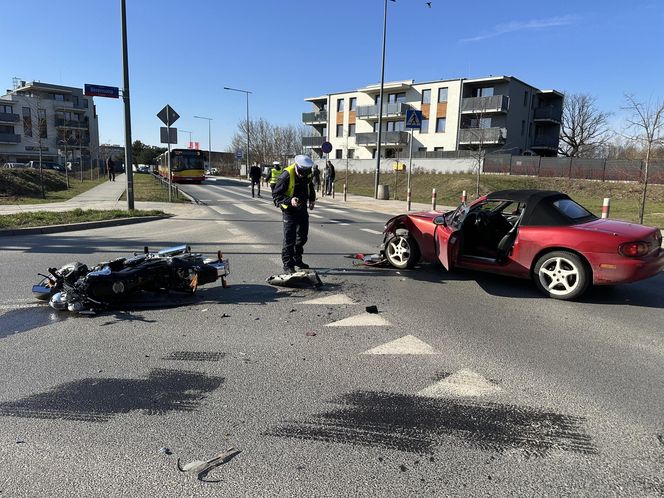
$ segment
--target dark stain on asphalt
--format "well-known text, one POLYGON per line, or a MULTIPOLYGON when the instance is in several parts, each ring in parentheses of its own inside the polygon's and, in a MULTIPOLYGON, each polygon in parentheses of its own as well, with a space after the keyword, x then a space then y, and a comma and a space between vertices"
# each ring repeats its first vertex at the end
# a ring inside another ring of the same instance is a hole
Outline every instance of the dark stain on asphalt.
POLYGON ((220 360, 224 358, 225 354, 224 352, 204 352, 182 351, 176 351, 169 354, 169 355, 162 358, 164 360, 187 361, 204 361, 215 362, 220 360))
POLYGON ((47 306, 41 307, 37 307, 23 308, 12 310, 0 315, 0 339, 19 333, 28 331, 54 323, 60 322, 68 318, 67 313, 61 313, 47 306))
POLYGON ((153 369, 147 379, 91 378, 63 384, 48 392, 33 395, 18 401, 0 403, 0 416, 48 419, 60 419, 91 422, 108 422, 113 416, 141 410, 148 415, 159 415, 171 411, 179 411, 190 412, 195 411, 205 395, 219 388, 224 382, 224 378, 205 375, 199 372, 164 369, 153 369))
POLYGON ((316 415, 307 422, 289 421, 268 431, 266 435, 385 448, 420 454, 431 454, 435 447, 451 437, 460 443, 488 451, 501 452, 511 449, 523 450, 528 456, 543 457, 555 449, 591 455, 598 452, 590 437, 582 429, 584 418, 543 411, 531 408, 497 403, 485 403, 454 399, 438 399, 382 392, 356 391, 333 400, 340 408, 316 415))

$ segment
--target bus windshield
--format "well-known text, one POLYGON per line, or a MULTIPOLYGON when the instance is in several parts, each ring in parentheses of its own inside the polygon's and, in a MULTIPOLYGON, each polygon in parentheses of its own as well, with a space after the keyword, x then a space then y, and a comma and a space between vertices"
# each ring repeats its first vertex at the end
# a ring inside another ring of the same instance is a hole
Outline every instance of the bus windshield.
POLYGON ((204 170, 204 162, 203 157, 199 154, 194 155, 184 154, 177 154, 173 154, 171 168, 174 172, 193 169, 200 170, 204 170))

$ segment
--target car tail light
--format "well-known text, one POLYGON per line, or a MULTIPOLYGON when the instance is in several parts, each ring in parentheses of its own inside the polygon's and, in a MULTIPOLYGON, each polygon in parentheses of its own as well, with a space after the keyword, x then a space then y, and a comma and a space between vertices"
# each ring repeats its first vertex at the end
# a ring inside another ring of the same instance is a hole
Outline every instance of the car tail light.
POLYGON ((640 241, 636 242, 631 242, 623 244, 619 246, 619 253, 624 256, 629 257, 636 257, 645 256, 649 251, 649 245, 645 242, 640 241))

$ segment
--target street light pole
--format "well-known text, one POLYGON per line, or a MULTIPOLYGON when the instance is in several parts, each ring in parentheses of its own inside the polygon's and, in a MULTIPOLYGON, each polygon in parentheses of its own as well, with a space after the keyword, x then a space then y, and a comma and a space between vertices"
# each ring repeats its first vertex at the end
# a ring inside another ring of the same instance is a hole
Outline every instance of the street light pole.
POLYGON ((178 132, 183 133, 188 133, 189 135, 189 147, 191 147, 192 141, 192 132, 190 131, 179 129, 178 128, 178 132))
POLYGON ((128 210, 134 210, 134 198, 132 168, 132 151, 131 128, 129 81, 126 17, 126 0, 121 0, 121 20, 122 42, 123 81, 123 92, 125 127, 125 170, 127 186, 127 200, 128 210))
POLYGON ((387 0, 384 0, 384 19, 383 32, 382 47, 381 70, 381 76, 378 111, 378 127, 377 138, 376 161, 375 183, 374 194, 374 198, 378 199, 378 189, 380 173, 381 146, 382 134, 382 113, 383 105, 384 83, 384 71, 385 59, 386 37, 387 9, 387 0))
POLYGON ((212 118, 199 116, 194 116, 194 118, 203 119, 208 121, 208 147, 209 151, 208 162, 208 170, 212 169, 211 162, 211 122, 212 118))
POLYGON ((245 93, 246 97, 246 123, 247 143, 246 152, 247 170, 247 174, 249 170, 249 161, 250 139, 250 132, 249 109, 249 96, 252 92, 250 91, 228 87, 224 87, 224 90, 235 91, 245 93))

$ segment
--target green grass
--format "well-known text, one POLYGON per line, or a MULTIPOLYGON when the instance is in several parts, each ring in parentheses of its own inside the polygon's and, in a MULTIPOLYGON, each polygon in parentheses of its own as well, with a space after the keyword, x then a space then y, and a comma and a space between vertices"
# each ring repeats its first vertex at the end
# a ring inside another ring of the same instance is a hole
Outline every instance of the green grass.
POLYGON ((108 220, 144 216, 168 216, 163 211, 157 210, 142 211, 138 210, 126 211, 128 210, 83 210, 79 208, 70 211, 54 212, 45 211, 31 212, 25 212, 8 215, 0 215, 0 229, 11 229, 53 225, 78 223, 83 222, 108 220))
POLYGON ((84 178, 81 182, 80 173, 76 172, 69 175, 69 187, 68 189, 65 173, 49 170, 43 170, 43 181, 45 196, 43 198, 39 170, 35 169, 0 169, 0 204, 37 204, 66 201, 107 180, 105 176, 98 178, 95 170, 92 174, 94 179, 90 179, 90 171, 84 171, 84 178))
MULTIPOLYGON (((168 202, 168 191, 159 179, 151 174, 139 174, 135 173, 132 175, 134 190, 134 200, 138 202, 168 202)), ((188 202, 188 199, 181 195, 178 198, 173 191, 172 198, 172 202, 188 202)), ((120 199, 126 200, 126 191, 120 199)))
MULTIPOLYGON (((611 197, 610 217, 627 221, 638 222, 639 203, 643 185, 634 183, 610 182, 501 175, 481 175, 480 194, 506 189, 541 189, 562 191, 593 212, 599 215, 604 197, 611 197)), ((413 197, 413 202, 431 203, 432 188, 436 188, 438 205, 456 206, 460 201, 462 191, 467 190, 469 200, 475 199, 476 183, 476 175, 463 173, 440 174, 413 172, 411 179, 413 197)), ((664 227, 664 185, 649 185, 643 224, 664 227)), ((391 199, 405 200, 407 188, 407 173, 381 172, 380 183, 389 186, 391 199)), ((348 192, 357 195, 374 196, 374 177, 373 173, 349 173, 348 192)), ((342 170, 337 172, 335 191, 341 194, 346 173, 342 170)))

